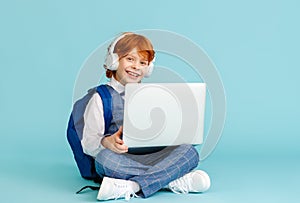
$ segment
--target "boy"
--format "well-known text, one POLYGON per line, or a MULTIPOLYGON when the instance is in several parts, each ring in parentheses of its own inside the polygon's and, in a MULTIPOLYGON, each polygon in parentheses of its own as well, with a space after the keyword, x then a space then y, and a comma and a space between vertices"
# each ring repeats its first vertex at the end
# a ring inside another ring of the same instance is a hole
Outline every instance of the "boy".
POLYGON ((105 200, 122 198, 128 199, 139 196, 146 198, 150 196, 162 188, 166 187, 176 193, 203 192, 207 190, 210 186, 210 181, 209 177, 205 172, 200 170, 192 171, 198 164, 199 160, 199 156, 195 148, 191 145, 186 144, 172 147, 168 147, 163 150, 150 154, 136 155, 127 153, 129 149, 122 140, 122 132, 124 101, 124 92, 126 83, 139 83, 144 77, 148 77, 151 73, 153 69, 153 62, 155 53, 151 42, 144 36, 133 33, 124 33, 113 41, 109 47, 104 67, 106 68, 106 75, 110 80, 107 85, 112 98, 112 112, 113 118, 105 135, 105 123, 103 113, 103 106, 101 98, 98 94, 94 94, 88 103, 84 115, 84 121, 83 136, 81 142, 84 152, 95 159, 95 166, 97 172, 103 179, 97 198, 99 200, 105 200))

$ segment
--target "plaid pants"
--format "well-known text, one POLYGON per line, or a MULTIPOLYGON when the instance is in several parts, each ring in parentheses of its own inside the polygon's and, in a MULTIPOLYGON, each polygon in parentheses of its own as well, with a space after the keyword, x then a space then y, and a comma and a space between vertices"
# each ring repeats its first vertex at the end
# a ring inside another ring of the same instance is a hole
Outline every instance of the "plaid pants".
POLYGON ((150 154, 140 155, 135 155, 126 153, 124 154, 118 154, 108 149, 101 150, 95 160, 96 170, 99 175, 103 177, 105 176, 115 178, 129 180, 137 182, 141 188, 141 197, 147 198, 165 186, 170 182, 181 177, 192 170, 198 165, 199 159, 198 153, 192 145, 186 144, 175 146, 176 147, 168 147, 158 152, 150 154))

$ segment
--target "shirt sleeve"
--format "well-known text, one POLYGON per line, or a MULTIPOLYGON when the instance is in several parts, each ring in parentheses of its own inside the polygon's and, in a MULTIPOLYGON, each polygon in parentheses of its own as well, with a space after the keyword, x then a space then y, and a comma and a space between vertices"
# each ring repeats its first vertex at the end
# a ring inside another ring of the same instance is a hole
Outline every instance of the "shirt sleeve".
POLYGON ((84 153, 85 153, 95 158, 97 154, 103 149, 104 149, 103 144, 102 146, 101 141, 104 136, 105 125, 103 113, 103 106, 101 98, 98 94, 94 94, 88 103, 84 115, 84 120, 85 124, 83 130, 83 137, 81 141, 84 153))

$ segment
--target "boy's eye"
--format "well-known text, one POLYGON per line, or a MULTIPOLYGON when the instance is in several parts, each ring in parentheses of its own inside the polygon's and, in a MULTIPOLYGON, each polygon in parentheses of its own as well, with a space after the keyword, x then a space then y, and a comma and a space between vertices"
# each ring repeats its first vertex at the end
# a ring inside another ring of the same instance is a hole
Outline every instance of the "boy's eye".
POLYGON ((148 65, 148 62, 144 61, 141 61, 141 65, 145 66, 148 65))
POLYGON ((133 61, 134 59, 131 57, 127 57, 128 62, 129 61, 133 61))

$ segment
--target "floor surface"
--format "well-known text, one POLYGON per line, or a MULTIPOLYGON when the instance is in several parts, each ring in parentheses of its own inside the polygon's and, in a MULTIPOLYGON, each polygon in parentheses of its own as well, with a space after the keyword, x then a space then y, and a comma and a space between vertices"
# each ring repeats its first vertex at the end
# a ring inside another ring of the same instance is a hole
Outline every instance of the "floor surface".
MULTIPOLYGON (((199 164, 199 168, 207 171, 211 178, 212 184, 210 190, 202 194, 197 194, 179 195, 165 191, 159 192, 147 199, 143 199, 139 198, 130 200, 133 202, 152 202, 175 203, 173 202, 206 203, 263 202, 300 202, 300 162, 297 156, 278 157, 248 156, 228 156, 229 158, 217 152, 203 162, 199 164)), ((8 164, 1 164, 0 179, 1 202, 9 203, 22 202, 35 203, 39 202, 48 203, 57 203, 96 202, 97 191, 88 190, 80 194, 75 194, 76 191, 87 184, 93 184, 92 182, 83 180, 80 176, 70 154, 50 156, 45 154, 45 158, 32 158, 30 153, 28 152, 19 156, 1 156, 2 162, 8 164)), ((122 202, 126 200, 116 200, 122 202)))

